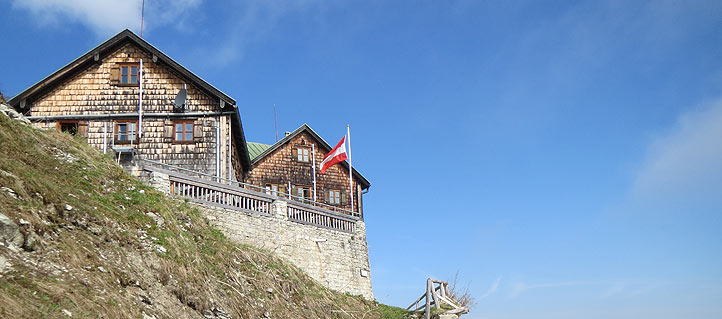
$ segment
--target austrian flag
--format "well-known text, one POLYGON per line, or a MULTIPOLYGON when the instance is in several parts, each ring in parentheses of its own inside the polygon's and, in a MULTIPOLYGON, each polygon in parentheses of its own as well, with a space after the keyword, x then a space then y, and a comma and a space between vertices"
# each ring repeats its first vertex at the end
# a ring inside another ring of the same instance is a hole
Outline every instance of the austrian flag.
POLYGON ((345 144, 346 136, 344 136, 338 144, 325 156, 323 160, 320 164, 320 172, 323 173, 330 167, 336 164, 344 161, 348 158, 346 152, 346 148, 345 144))

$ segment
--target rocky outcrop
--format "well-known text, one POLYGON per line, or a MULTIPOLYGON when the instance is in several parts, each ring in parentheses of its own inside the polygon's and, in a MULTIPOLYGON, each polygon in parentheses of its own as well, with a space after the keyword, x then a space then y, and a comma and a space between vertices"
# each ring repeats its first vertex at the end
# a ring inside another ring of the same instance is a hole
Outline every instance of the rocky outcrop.
POLYGON ((16 111, 10 106, 0 102, 0 114, 3 114, 24 124, 29 125, 31 124, 29 120, 21 114, 16 111))
POLYGON ((21 233, 18 225, 4 214, 0 213, 0 243, 9 249, 17 251, 24 243, 24 239, 21 233))

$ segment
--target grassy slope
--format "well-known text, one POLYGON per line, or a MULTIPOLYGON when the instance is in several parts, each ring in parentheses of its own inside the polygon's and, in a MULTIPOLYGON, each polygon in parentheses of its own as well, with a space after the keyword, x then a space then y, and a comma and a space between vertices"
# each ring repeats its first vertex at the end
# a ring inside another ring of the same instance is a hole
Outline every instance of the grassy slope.
POLYGON ((65 318, 62 309, 69 310, 74 318, 143 318, 144 314, 161 318, 201 318, 205 315, 229 314, 236 318, 401 318, 404 311, 325 289, 294 267, 266 252, 231 242, 209 225, 199 212, 180 200, 169 199, 131 178, 106 157, 80 140, 56 131, 43 131, 27 127, 0 115, 0 185, 12 189, 18 198, 0 190, 0 211, 18 223, 21 218, 30 223, 20 227, 23 233, 38 240, 34 250, 14 253, 2 246, 0 252, 13 265, 0 274, 0 318, 65 318), (154 214, 161 218, 148 217, 154 214))

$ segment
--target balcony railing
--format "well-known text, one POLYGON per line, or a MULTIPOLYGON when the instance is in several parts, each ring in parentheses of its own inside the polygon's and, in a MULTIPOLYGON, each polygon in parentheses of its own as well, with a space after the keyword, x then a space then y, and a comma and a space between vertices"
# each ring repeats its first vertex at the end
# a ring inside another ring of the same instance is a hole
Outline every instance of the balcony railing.
POLYGON ((285 198, 334 212, 351 216, 361 218, 360 213, 335 206, 311 200, 311 199, 277 191, 272 191, 260 186, 240 182, 184 168, 156 161, 145 159, 139 159, 140 162, 151 166, 152 167, 159 167, 172 172, 177 172, 207 181, 210 181, 230 186, 234 186, 238 188, 251 190, 257 192, 272 195, 275 197, 285 198))
POLYGON ((263 194, 254 194, 238 189, 233 189, 224 185, 214 185, 205 181, 194 179, 186 178, 176 175, 169 175, 170 187, 171 194, 187 198, 193 201, 229 209, 239 210, 258 213, 266 215, 270 215, 270 206, 273 200, 263 194))
POLYGON ((328 228, 352 233, 355 232, 356 218, 349 216, 321 210, 317 207, 302 204, 295 202, 288 202, 287 215, 289 220, 296 222, 328 228))
MULTIPOLYGON (((271 208, 272 203, 277 200, 282 200, 287 202, 286 218, 290 221, 351 233, 355 232, 356 221, 360 218, 350 215, 336 212, 302 202, 287 198, 287 194, 267 194, 265 189, 256 187, 263 191, 258 191, 208 180, 172 171, 152 165, 145 165, 142 169, 168 174, 170 185, 170 194, 186 198, 196 203, 234 210, 255 213, 270 217, 272 213, 271 208)), ((254 186, 246 184, 241 185, 254 186)))

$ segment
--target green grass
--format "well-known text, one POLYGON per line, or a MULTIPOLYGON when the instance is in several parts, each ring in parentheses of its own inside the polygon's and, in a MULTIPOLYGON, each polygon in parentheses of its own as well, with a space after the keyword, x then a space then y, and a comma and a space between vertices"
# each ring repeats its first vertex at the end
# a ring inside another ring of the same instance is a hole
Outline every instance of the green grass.
POLYGON ((386 319, 409 318, 411 318, 411 314, 410 311, 400 308, 377 303, 378 308, 382 319, 386 319))

